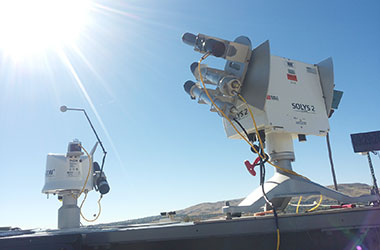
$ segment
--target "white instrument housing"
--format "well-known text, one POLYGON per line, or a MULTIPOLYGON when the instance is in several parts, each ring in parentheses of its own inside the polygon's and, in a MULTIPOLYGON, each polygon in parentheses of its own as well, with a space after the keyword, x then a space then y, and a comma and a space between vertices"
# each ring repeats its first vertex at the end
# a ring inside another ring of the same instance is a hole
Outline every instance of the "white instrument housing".
MULTIPOLYGON (((270 55, 269 77, 266 96, 263 110, 250 105, 250 106, 259 129, 265 129, 266 133, 273 132, 290 133, 294 139, 299 134, 325 136, 329 130, 329 124, 324 95, 320 78, 319 69, 317 65, 305 63, 277 56, 270 55)), ((254 125, 246 105, 239 101, 237 105, 238 112, 236 117, 246 130, 249 133, 255 132, 254 125)), ((224 128, 228 137, 232 139, 240 139, 240 137, 227 120, 223 119, 224 128)), ((241 128, 237 127, 241 132, 241 128)))
POLYGON ((60 194, 69 191, 73 191, 73 192, 82 190, 82 189, 88 175, 88 179, 84 190, 91 191, 93 188, 93 170, 91 165, 90 173, 88 173, 90 168, 89 161, 88 157, 81 155, 63 154, 59 154, 49 153, 47 157, 46 165, 45 180, 45 184, 42 190, 43 193, 50 194, 60 194))

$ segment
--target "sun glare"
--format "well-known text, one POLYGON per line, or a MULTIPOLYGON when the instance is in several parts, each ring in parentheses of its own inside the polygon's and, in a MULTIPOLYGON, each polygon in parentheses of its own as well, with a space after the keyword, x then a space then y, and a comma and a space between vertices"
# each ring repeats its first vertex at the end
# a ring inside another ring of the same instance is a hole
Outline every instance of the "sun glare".
POLYGON ((88 22, 88 16, 91 5, 90 0, 0 0, 0 51, 5 54, 15 57, 23 57, 40 53, 46 50, 59 48, 68 45, 76 40, 88 22))

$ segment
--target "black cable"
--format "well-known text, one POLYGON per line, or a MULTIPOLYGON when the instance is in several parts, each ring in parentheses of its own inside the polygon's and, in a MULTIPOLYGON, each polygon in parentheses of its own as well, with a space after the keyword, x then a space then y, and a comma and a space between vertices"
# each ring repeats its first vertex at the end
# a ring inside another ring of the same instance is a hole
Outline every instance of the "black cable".
POLYGON ((261 159, 261 161, 263 157, 264 159, 264 160, 261 164, 260 162, 257 164, 256 165, 264 164, 269 160, 269 156, 264 152, 260 152, 261 157, 259 156, 261 159))
MULTIPOLYGON (((251 136, 250 137, 246 130, 240 122, 235 118, 233 120, 242 130, 248 139, 250 142, 251 140, 251 142, 255 148, 254 150, 251 146, 251 150, 254 154, 255 153, 260 151, 260 147, 252 143, 254 143, 254 141, 251 136)), ((269 158, 265 155, 262 155, 262 157, 266 157, 265 163, 268 159, 269 158)))
MULTIPOLYGON (((273 213, 275 221, 276 232, 279 234, 279 230, 278 215, 275 207, 271 201, 269 199, 264 189, 265 177, 266 172, 265 169, 265 165, 264 165, 266 161, 263 161, 260 157, 260 185, 262 190, 263 196, 265 200, 267 205, 268 205, 273 208, 273 213)), ((263 153, 267 156, 265 157, 268 158, 267 154, 263 153)), ((262 153, 264 152, 259 152, 262 153)))
MULTIPOLYGON (((265 177, 265 166, 264 164, 269 160, 269 156, 259 147, 257 145, 253 145, 256 147, 257 152, 259 152, 260 162, 256 165, 260 165, 260 185, 262 190, 263 196, 266 202, 266 204, 272 207, 275 220, 276 232, 279 231, 278 215, 276 209, 273 204, 269 199, 264 189, 265 177), (263 160, 264 157, 264 162, 263 160)), ((232 120, 237 123, 249 140, 249 136, 246 130, 239 121, 236 118, 232 120)), ((253 151, 252 147, 251 146, 251 150, 253 153, 257 153, 253 151)))
POLYGON ((266 174, 264 162, 263 162, 261 158, 259 165, 260 165, 260 185, 262 190, 263 196, 267 204, 273 208, 274 207, 272 203, 273 202, 270 202, 269 198, 268 198, 264 189, 265 178, 265 174, 266 174))
POLYGON ((278 215, 275 207, 273 205, 272 209, 273 207, 273 212, 275 220, 276 231, 277 230, 279 230, 278 215))
POLYGON ((237 123, 242 130, 244 132, 248 139, 249 141, 249 136, 246 130, 239 121, 235 118, 232 120, 237 123))

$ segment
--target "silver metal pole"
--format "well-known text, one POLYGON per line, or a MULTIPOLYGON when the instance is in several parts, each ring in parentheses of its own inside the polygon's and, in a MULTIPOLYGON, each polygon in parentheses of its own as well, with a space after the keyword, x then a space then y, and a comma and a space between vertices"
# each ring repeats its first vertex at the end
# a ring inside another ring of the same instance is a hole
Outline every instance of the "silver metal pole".
POLYGON ((62 200, 62 206, 59 208, 58 213, 58 228, 60 229, 79 228, 80 226, 80 210, 78 206, 77 205, 77 198, 72 194, 64 194, 62 200))

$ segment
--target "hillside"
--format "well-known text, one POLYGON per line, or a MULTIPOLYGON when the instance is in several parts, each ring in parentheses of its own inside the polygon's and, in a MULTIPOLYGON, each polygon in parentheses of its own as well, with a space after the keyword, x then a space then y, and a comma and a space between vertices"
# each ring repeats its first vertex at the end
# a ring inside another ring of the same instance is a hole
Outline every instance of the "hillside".
MULTIPOLYGON (((193 216, 198 217, 196 216, 211 215, 221 215, 222 208, 225 204, 225 200, 211 203, 210 202, 202 203, 177 211, 177 215, 189 216, 193 216)), ((370 192, 371 186, 366 184, 356 183, 350 184, 342 184, 338 185, 338 191, 351 196, 359 196, 371 193, 370 192)), ((320 197, 318 196, 310 196, 302 198, 302 204, 313 204, 313 202, 319 201, 320 197)), ((324 198, 322 204, 337 204, 336 201, 328 198, 324 198)), ((244 199, 236 199, 234 200, 230 200, 230 205, 237 205, 244 199)), ((298 197, 292 199, 290 203, 298 203, 298 197)), ((291 207, 288 207, 287 211, 291 213, 291 207)), ((326 186, 333 189, 333 186, 326 186)))
MULTIPOLYGON (((207 202, 198 204, 181 210, 177 210, 174 220, 182 221, 186 221, 201 220, 223 216, 222 212, 222 208, 225 204, 226 201, 220 201, 216 202, 207 202)), ((338 190, 343 193, 350 196, 358 196, 365 195, 370 193, 371 186, 366 184, 356 183, 350 184, 342 184, 338 185, 338 190)), ((151 222, 158 221, 164 219, 159 215, 130 220, 107 224, 107 226, 113 226, 131 224, 149 223, 151 222)), ((320 197, 318 196, 309 196, 307 197, 303 197, 302 204, 312 204, 319 201, 320 197)), ((327 198, 323 198, 322 204, 328 205, 333 204, 337 204, 337 201, 327 198)), ((240 198, 240 199, 229 200, 230 205, 237 205, 244 199, 240 198)), ((293 206, 288 206, 285 212, 295 212, 295 207, 293 206)), ((298 196, 290 201, 291 204, 296 204, 298 201, 298 196)), ((304 208, 300 207, 300 213, 310 207, 304 208)), ((326 186, 333 189, 333 186, 326 186)))

